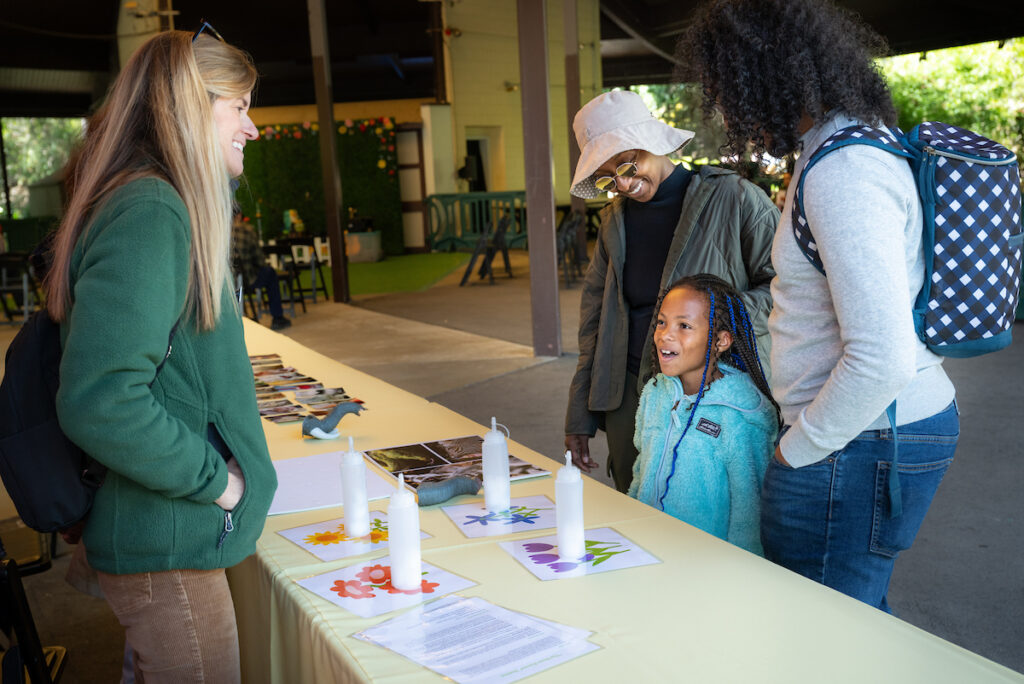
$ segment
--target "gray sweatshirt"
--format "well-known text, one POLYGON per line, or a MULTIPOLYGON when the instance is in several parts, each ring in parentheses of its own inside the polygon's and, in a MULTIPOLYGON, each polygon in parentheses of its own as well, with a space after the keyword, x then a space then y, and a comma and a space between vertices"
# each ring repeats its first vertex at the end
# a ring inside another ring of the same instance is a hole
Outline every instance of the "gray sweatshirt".
POLYGON ((954 398, 954 388, 941 366, 942 359, 928 350, 914 332, 911 309, 923 281, 922 210, 908 162, 893 154, 863 145, 852 145, 833 152, 816 164, 804 185, 805 212, 827 274, 824 278, 802 254, 792 232, 792 206, 803 165, 820 144, 839 128, 860 123, 840 114, 815 125, 802 138, 804 154, 798 159, 771 252, 777 275, 770 284, 774 307, 767 322, 771 336, 772 391, 782 410, 784 423, 791 427, 779 443, 784 459, 795 468, 814 463, 843 448, 863 430, 889 427, 884 409, 897 398, 897 426, 926 418, 944 409, 954 398))

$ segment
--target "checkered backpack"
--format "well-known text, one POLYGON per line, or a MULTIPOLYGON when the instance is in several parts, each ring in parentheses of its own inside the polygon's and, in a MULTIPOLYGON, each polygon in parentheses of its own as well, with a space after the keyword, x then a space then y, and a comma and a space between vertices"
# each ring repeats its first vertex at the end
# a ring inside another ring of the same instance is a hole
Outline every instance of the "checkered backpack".
POLYGON ((1009 346, 1020 287, 1022 244, 1020 169, 1015 155, 1005 147, 968 130, 937 122, 924 122, 906 134, 862 126, 846 127, 835 132, 812 154, 801 175, 793 205, 792 220, 794 234, 803 253, 819 272, 826 275, 803 209, 803 182, 809 170, 828 153, 850 144, 867 144, 909 159, 924 211, 925 281, 912 311, 917 335, 934 353, 951 357, 971 357, 1009 346))

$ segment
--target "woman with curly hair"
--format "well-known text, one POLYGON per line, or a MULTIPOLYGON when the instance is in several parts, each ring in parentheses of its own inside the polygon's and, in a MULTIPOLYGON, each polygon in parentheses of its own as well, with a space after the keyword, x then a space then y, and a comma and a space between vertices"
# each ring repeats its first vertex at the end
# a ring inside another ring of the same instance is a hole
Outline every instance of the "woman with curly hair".
MULTIPOLYGON (((770 316, 772 389, 782 411, 784 428, 763 484, 761 534, 766 558, 888 612, 887 589, 897 554, 910 546, 955 451, 959 430, 954 388, 937 357, 916 336, 910 309, 923 283, 922 209, 909 165, 899 157, 866 145, 849 145, 826 156, 809 171, 803 187, 804 216, 812 234, 826 278, 801 251, 794 228, 794 195, 789 192, 773 245, 772 260, 778 273, 771 286, 774 307, 770 316), (898 438, 898 476, 891 475, 895 452, 887 409, 893 409, 898 438)), ((705 114, 722 113, 733 152, 743 153, 751 142, 756 152, 780 156, 803 151, 794 168, 793 187, 797 187, 808 157, 837 132, 853 126, 887 133, 897 118, 886 86, 871 58, 885 50, 885 42, 854 16, 828 2, 816 0, 719 0, 704 7, 680 44, 680 55, 703 87, 705 114)))

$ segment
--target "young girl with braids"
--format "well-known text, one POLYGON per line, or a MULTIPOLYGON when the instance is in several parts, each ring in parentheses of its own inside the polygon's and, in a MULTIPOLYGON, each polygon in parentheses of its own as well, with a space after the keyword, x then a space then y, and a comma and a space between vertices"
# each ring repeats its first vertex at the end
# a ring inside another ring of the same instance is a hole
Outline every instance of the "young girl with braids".
POLYGON ((640 399, 634 441, 639 453, 628 495, 753 553, 763 555, 760 539, 760 488, 767 464, 772 456, 779 423, 777 406, 772 399, 758 356, 749 315, 736 289, 713 275, 701 274, 676 280, 662 297, 657 315, 652 353, 661 372, 646 383, 640 399))

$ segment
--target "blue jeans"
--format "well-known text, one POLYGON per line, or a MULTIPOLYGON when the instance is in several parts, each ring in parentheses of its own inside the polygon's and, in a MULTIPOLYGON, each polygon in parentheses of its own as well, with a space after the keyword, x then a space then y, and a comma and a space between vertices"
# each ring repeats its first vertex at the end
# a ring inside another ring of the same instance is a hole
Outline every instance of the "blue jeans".
POLYGON ((944 410, 928 418, 898 427, 898 471, 902 494, 902 516, 889 518, 888 475, 892 465, 893 447, 891 429, 863 431, 844 448, 815 463, 795 470, 772 459, 765 475, 761 499, 761 536, 766 559, 889 613, 887 591, 897 554, 911 546, 944 474, 952 461, 959 433, 958 412, 954 401, 944 410))

